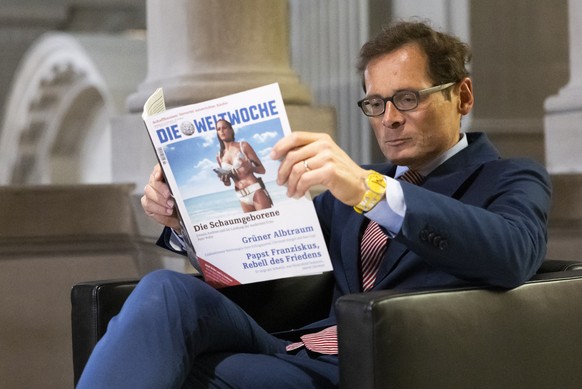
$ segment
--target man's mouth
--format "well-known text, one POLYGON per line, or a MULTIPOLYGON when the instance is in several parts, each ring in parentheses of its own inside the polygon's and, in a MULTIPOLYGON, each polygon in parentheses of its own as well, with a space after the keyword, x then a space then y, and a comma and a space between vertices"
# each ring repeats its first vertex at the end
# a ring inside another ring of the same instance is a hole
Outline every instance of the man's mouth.
POLYGON ((407 138, 403 138, 399 139, 387 140, 385 143, 390 146, 393 147, 399 147, 407 143, 410 140, 407 138))

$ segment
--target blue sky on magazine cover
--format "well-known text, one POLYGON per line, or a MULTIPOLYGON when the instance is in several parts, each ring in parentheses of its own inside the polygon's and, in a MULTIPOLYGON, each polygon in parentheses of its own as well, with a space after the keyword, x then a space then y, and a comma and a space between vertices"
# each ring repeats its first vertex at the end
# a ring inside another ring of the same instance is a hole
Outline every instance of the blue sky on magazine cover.
MULTIPOLYGON (((227 190, 234 190, 234 186, 227 187, 219 179, 213 169, 218 167, 217 156, 220 148, 215 131, 210 131, 202 135, 166 146, 165 152, 184 200, 194 197, 227 190)), ((266 121, 238 127, 234 125, 235 135, 235 142, 246 141, 252 146, 266 169, 266 173, 261 176, 266 183, 275 180, 280 162, 271 160, 269 156, 271 150, 274 145, 283 135, 280 119, 276 118, 266 121)))

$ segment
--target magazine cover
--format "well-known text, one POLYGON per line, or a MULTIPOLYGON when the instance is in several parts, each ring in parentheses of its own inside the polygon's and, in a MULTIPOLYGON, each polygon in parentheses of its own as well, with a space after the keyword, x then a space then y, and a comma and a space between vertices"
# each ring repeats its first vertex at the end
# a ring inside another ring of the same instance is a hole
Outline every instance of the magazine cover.
POLYGON ((266 86, 200 103, 166 110, 162 90, 158 89, 145 103, 143 118, 167 182, 172 190, 182 222, 185 236, 191 243, 196 253, 196 258, 190 258, 209 284, 220 287, 319 273, 332 270, 329 256, 312 201, 308 196, 299 199, 287 198, 286 187, 277 185, 276 178, 280 162, 271 160, 269 153, 275 143, 291 131, 278 84, 266 86))

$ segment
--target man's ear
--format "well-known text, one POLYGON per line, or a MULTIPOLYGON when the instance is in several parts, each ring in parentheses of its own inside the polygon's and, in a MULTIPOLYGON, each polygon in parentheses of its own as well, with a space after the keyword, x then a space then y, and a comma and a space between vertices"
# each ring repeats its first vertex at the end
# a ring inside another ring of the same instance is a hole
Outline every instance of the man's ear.
POLYGON ((459 113, 462 115, 467 115, 472 109, 474 102, 474 98, 472 88, 472 80, 468 77, 467 77, 460 81, 459 88, 459 113))

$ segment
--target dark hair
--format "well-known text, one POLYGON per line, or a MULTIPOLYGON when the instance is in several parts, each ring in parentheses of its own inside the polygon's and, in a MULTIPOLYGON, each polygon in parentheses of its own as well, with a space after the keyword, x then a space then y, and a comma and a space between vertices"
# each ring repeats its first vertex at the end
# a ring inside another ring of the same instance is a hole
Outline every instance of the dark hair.
POLYGON ((471 50, 469 46, 454 36, 436 31, 426 23, 411 21, 401 21, 383 27, 380 33, 362 46, 357 63, 357 69, 361 73, 364 90, 363 74, 369 62, 380 56, 394 51, 408 44, 417 44, 427 56, 427 71, 428 75, 435 85, 451 82, 456 82, 470 75, 465 66, 471 61, 471 50))
MULTIPOLYGON (((216 132, 217 138, 219 142, 220 148, 219 156, 222 158, 224 154, 225 150, 225 146, 223 141, 222 141, 218 135, 218 132, 216 132)), ((233 142, 234 140, 234 130, 231 123, 228 120, 224 119, 220 119, 215 122, 215 127, 217 126, 220 121, 225 122, 232 131, 233 133, 233 142)))

